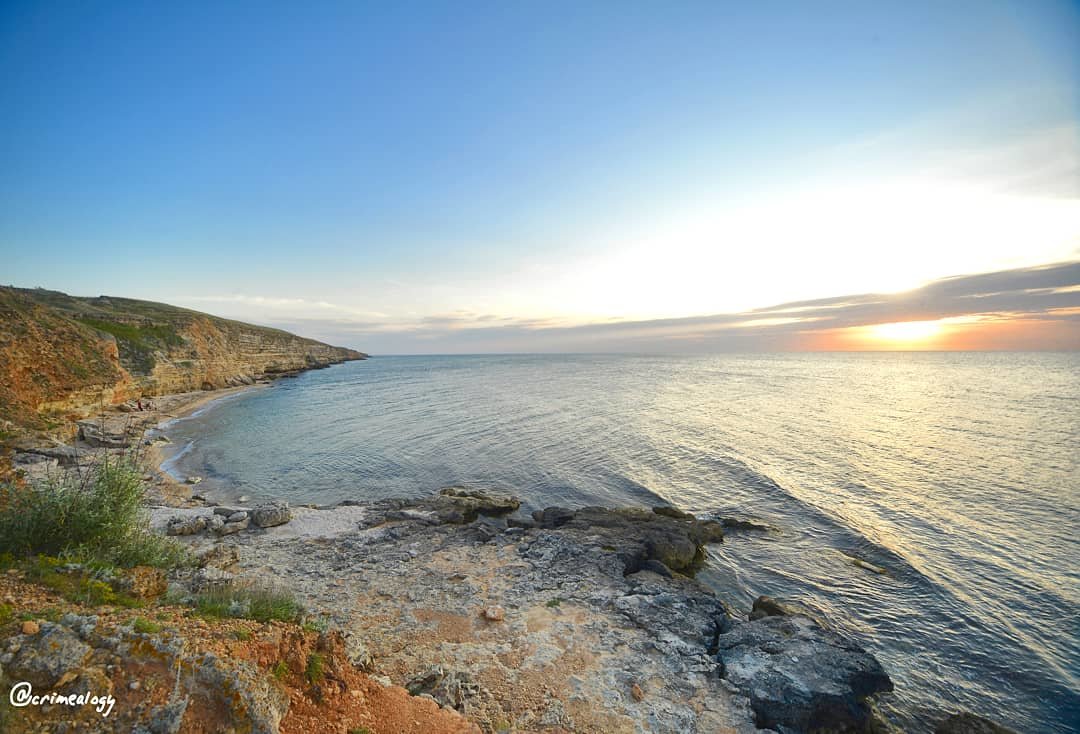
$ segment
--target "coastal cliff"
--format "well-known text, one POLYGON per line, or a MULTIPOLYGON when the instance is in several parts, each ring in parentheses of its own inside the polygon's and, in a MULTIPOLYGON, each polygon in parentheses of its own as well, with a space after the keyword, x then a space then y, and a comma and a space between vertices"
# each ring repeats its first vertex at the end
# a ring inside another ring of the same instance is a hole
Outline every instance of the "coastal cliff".
POLYGON ((0 431, 0 438, 11 439, 37 432, 65 435, 74 421, 107 406, 138 398, 251 384, 257 380, 367 357, 359 351, 329 345, 280 330, 233 321, 165 304, 106 296, 83 298, 47 290, 0 287, 0 431))

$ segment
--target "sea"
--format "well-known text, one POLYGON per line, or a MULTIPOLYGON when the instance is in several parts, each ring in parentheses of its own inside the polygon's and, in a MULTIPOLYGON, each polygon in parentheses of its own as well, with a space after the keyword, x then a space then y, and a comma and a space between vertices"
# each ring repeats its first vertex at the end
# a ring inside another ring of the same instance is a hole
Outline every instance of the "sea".
POLYGON ((220 400, 165 428, 175 450, 166 467, 177 476, 199 475, 220 499, 283 498, 297 504, 425 495, 448 485, 500 488, 518 495, 528 510, 554 505, 677 506, 703 516, 749 518, 775 528, 769 532, 736 532, 711 548, 699 578, 741 614, 760 593, 801 603, 879 658, 897 687, 880 700, 882 713, 904 731, 929 732, 945 712, 971 710, 1021 732, 1065 734, 1080 729, 1080 355, 1073 353, 832 353, 699 356, 615 355, 413 356, 371 358, 312 372, 220 400))

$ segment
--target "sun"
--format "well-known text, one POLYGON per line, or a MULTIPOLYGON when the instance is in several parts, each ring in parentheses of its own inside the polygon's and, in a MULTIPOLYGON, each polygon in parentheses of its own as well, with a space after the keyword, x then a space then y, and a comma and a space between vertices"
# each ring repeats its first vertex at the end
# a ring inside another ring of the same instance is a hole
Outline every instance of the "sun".
POLYGON ((909 321, 878 324, 870 327, 869 332, 873 338, 885 341, 898 342, 920 342, 931 338, 941 333, 941 321, 909 321))

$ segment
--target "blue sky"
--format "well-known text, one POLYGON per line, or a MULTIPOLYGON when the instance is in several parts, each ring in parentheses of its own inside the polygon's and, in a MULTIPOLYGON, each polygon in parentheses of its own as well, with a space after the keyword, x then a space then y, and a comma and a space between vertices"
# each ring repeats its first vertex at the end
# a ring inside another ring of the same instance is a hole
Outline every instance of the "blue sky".
POLYGON ((573 346, 548 329, 742 312, 794 301, 916 288, 943 277, 1034 266, 1080 258, 1080 12, 1072 2, 542 3, 439 4, 293 3, 2 3, 0 11, 0 282, 92 295, 104 293, 161 300, 301 331, 375 352, 523 350, 522 328, 551 350, 573 346), (462 331, 482 330, 483 340, 462 339, 462 331))

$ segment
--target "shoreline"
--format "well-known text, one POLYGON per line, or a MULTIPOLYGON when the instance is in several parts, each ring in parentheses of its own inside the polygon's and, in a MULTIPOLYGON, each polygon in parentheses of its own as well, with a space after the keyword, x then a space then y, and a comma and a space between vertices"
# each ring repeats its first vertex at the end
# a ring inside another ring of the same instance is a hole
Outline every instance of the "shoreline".
MULTIPOLYGON (((267 382, 233 387, 216 390, 174 394, 157 398, 175 401, 167 410, 157 410, 158 420, 145 432, 153 432, 168 438, 167 428, 177 422, 191 418, 221 401, 249 392, 270 387, 272 383, 267 382)), ((142 447, 142 459, 149 471, 157 477, 157 482, 159 486, 168 488, 172 496, 180 496, 186 492, 186 499, 190 501, 191 496, 198 493, 194 488, 199 485, 186 483, 183 478, 175 476, 165 465, 178 458, 183 449, 174 445, 171 441, 163 444, 152 439, 149 444, 142 447)))
MULTIPOLYGON (((749 619, 735 614, 692 577, 693 568, 640 549, 624 554, 623 546, 646 547, 658 523, 685 522, 663 540, 701 551, 705 544, 685 533, 697 519, 673 509, 627 524, 626 510, 550 508, 531 518, 503 512, 473 512, 469 500, 441 494, 422 499, 344 502, 328 508, 294 507, 289 521, 271 528, 247 525, 253 507, 230 507, 230 514, 245 512, 244 526, 222 535, 200 530, 180 537, 201 556, 225 556, 230 562, 220 567, 210 563, 179 583, 193 589, 203 584, 255 580, 292 589, 308 608, 352 638, 361 669, 370 665, 391 683, 432 699, 492 732, 504 720, 519 722, 520 730, 627 731, 753 731, 763 720, 761 711, 787 707, 792 718, 777 721, 789 729, 817 705, 788 690, 759 701, 763 683, 756 676, 764 655, 767 672, 796 681, 833 674, 855 667, 884 691, 893 685, 871 654, 782 602, 756 603, 749 619), (719 640, 730 633, 731 655, 722 654, 719 640), (774 659, 778 649, 797 664, 774 659)), ((148 499, 155 528, 167 532, 172 518, 209 518, 225 510, 162 466, 183 447, 156 443, 148 436, 216 404, 262 384, 171 394, 152 399, 154 409, 135 413, 113 407, 107 417, 139 424, 137 447, 148 470, 148 499)), ((852 709, 872 718, 861 683, 840 679, 852 709)), ((731 525, 731 534, 764 529, 731 525)), ((483 505, 491 496, 475 492, 471 496, 483 505)))
POLYGON ((13 464, 29 480, 39 479, 63 467, 95 463, 100 457, 117 453, 133 453, 144 472, 144 479, 147 483, 147 501, 173 507, 198 506, 203 502, 192 498, 198 494, 196 486, 173 476, 164 466, 176 455, 170 452, 171 443, 166 432, 169 425, 188 418, 220 401, 254 390, 268 388, 273 382, 261 381, 253 384, 156 396, 144 400, 150 407, 138 412, 133 401, 113 406, 90 417, 71 421, 75 429, 75 437, 69 442, 55 442, 51 445, 15 449, 13 464))

